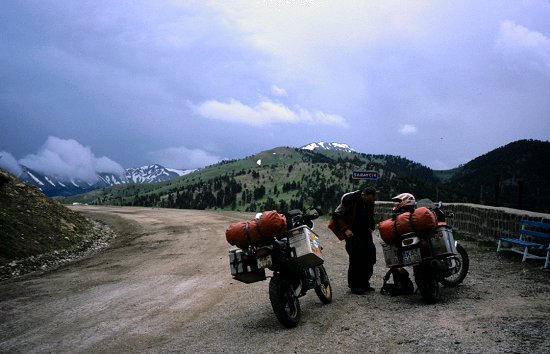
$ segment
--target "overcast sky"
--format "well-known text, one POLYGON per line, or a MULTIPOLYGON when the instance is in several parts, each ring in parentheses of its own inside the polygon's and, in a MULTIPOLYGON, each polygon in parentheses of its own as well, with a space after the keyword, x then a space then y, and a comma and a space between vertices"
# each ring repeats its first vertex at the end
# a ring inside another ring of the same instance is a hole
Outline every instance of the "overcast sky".
POLYGON ((399 155, 439 170, 453 168, 498 147, 520 139, 550 140, 550 0, 375 1, 359 0, 164 0, 136 1, 5 0, 0 3, 0 150, 4 166, 22 164, 62 170, 68 167, 116 170, 159 162, 168 167, 186 169, 202 167, 225 158, 241 158, 278 146, 298 147, 318 141, 347 143, 358 152, 399 155))

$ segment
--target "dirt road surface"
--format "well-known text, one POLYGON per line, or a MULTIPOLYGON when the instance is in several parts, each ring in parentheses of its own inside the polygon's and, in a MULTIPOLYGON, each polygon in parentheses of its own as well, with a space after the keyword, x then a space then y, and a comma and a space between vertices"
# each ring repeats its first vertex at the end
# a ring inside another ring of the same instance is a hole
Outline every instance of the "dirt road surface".
MULTIPOLYGON (((470 272, 463 284, 453 289, 443 289, 443 301, 434 305, 424 305, 419 294, 395 297, 381 295, 379 291, 361 296, 350 294, 346 284, 347 258, 344 247, 326 228, 326 221, 320 219, 315 227, 324 248, 325 265, 333 286, 334 301, 323 306, 313 290, 301 298, 302 318, 297 328, 287 329, 280 325, 272 311, 268 296, 268 280, 248 285, 233 280, 230 274, 227 253, 231 246, 225 241, 225 229, 229 223, 251 219, 253 214, 142 208, 118 208, 82 206, 73 208, 89 217, 111 225, 118 235, 110 247, 94 255, 46 273, 29 275, 0 283, 0 353, 102 353, 137 352, 160 353, 170 352, 193 353, 522 353, 550 353, 550 272, 542 270, 540 262, 521 263, 514 255, 506 256, 468 241, 463 243, 469 252, 471 261, 470 272)), ((379 246, 373 284, 379 290, 386 270, 379 246)))

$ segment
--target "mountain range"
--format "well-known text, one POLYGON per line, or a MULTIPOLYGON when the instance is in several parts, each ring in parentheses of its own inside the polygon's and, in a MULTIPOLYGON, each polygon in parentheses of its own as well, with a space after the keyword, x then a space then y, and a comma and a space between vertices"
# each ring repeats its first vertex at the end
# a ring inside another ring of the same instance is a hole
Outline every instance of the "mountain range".
POLYGON ((168 181, 152 184, 123 184, 64 199, 66 203, 75 202, 94 204, 147 206, 198 209, 219 209, 245 211, 278 210, 316 206, 328 212, 336 206, 342 194, 369 185, 377 188, 379 200, 390 200, 393 196, 403 192, 413 193, 418 199, 429 198, 437 201, 471 203, 499 206, 550 213, 550 185, 546 181, 550 171, 550 142, 534 140, 520 140, 498 148, 454 169, 441 171, 433 170, 423 165, 399 156, 366 154, 354 151, 345 144, 335 143, 315 143, 298 148, 278 147, 241 159, 221 162, 168 181), (378 179, 374 180, 353 179, 352 171, 374 171, 378 179))
POLYGON ((51 197, 56 196, 67 196, 84 193, 93 190, 129 183, 138 184, 161 182, 169 180, 193 172, 193 170, 182 170, 167 168, 158 164, 126 169, 123 174, 107 173, 97 173, 93 182, 87 181, 74 177, 70 178, 44 174, 21 165, 23 172, 17 177, 25 182, 36 187, 46 195, 51 197))
POLYGON ((465 202, 509 207, 533 211, 550 212, 550 186, 546 181, 550 171, 550 141, 520 140, 498 148, 474 159, 467 163, 451 170, 434 170, 413 161, 395 155, 375 155, 356 152, 346 144, 321 142, 312 143, 299 148, 277 147, 242 159, 228 160, 194 171, 184 171, 167 168, 157 164, 143 167, 126 169, 122 174, 98 173, 93 183, 73 178, 63 178, 39 173, 23 166, 23 173, 17 177, 35 186, 47 195, 63 199, 64 203, 76 202, 104 204, 154 206, 198 209, 215 208, 248 211, 317 205, 330 210, 344 192, 357 189, 366 184, 376 187, 379 200, 386 200, 405 190, 422 198, 451 202, 465 202), (376 172, 378 180, 359 180, 353 178, 352 171, 367 170, 376 172))
MULTIPOLYGON (((168 168, 158 164, 151 165, 134 168, 126 168, 123 174, 109 173, 97 173, 93 182, 86 181, 75 177, 63 177, 42 173, 22 165, 23 172, 17 177, 25 182, 36 187, 46 195, 51 197, 55 197, 59 196, 64 197, 84 193, 98 189, 111 187, 117 185, 133 183, 134 184, 141 184, 161 182, 167 181, 184 175, 192 172, 195 170, 183 170, 168 168)), ((300 149, 311 150, 316 150, 339 151, 350 152, 355 151, 346 144, 331 142, 319 142, 306 145, 300 149)))

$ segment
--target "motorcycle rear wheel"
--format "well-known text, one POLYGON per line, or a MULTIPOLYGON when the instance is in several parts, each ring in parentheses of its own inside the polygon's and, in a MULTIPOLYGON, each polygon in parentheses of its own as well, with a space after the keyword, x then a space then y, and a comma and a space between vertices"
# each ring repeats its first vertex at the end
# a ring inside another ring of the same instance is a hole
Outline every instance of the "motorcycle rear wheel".
POLYGON ((321 281, 320 285, 314 288, 317 295, 323 304, 327 304, 332 302, 332 289, 328 275, 323 265, 316 267, 315 270, 316 276, 320 277, 321 281))
POLYGON ((434 304, 439 301, 441 296, 439 284, 437 279, 437 275, 432 271, 428 265, 419 265, 414 267, 414 272, 415 282, 422 297, 425 302, 429 304, 434 304))
POLYGON ((457 263, 458 272, 447 277, 440 279, 440 283, 446 287, 455 287, 459 285, 463 281, 467 274, 469 269, 469 257, 465 249, 458 243, 456 248, 458 253, 457 263))
POLYGON ((292 286, 289 281, 279 274, 275 274, 271 279, 269 285, 269 295, 273 310, 280 323, 287 328, 292 328, 297 326, 300 320, 301 314, 300 304, 298 298, 295 293, 292 286))

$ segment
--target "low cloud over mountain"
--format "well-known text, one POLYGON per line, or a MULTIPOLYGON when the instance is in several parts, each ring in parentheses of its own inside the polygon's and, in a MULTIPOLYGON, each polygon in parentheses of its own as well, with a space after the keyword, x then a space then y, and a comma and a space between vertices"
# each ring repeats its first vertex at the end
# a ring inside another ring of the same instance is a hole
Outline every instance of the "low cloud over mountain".
MULTIPOLYGON (((28 155, 18 161, 13 155, 7 152, 0 152, 0 167, 10 172, 26 182, 36 187, 49 196, 70 195, 81 193, 91 190, 120 184, 133 183, 150 183, 163 181, 178 177, 193 170, 186 170, 170 169, 158 164, 134 168, 125 169, 121 165, 107 157, 96 157, 89 146, 87 147, 72 139, 62 139, 55 137, 49 137, 44 145, 39 149, 37 153, 28 155)), ((190 153, 190 156, 196 158, 204 157, 204 155, 190 153)))
POLYGON ((37 153, 28 155, 18 161, 10 154, 6 154, 0 162, 0 167, 4 168, 18 176, 27 168, 45 175, 54 176, 61 181, 69 181, 76 179, 92 184, 98 182, 100 173, 107 173, 117 175, 124 175, 126 170, 119 164, 105 156, 101 157, 96 157, 91 150, 90 147, 84 146, 75 140, 71 139, 62 139, 50 136, 37 153))

